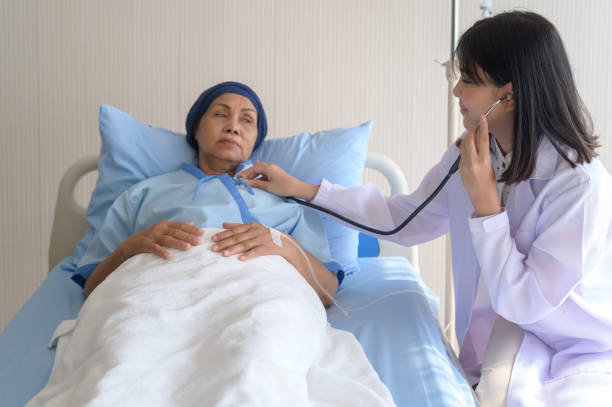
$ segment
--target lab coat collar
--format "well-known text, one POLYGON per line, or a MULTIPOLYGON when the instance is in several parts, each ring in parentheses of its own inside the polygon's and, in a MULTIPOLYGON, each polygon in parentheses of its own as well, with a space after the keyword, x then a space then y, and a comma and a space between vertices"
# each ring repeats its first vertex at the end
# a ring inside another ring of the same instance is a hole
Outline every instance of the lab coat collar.
POLYGON ((561 157, 547 136, 543 136, 541 140, 536 158, 535 168, 529 178, 532 179, 539 179, 543 180, 552 178, 556 172, 558 161, 561 157))
MULTIPOLYGON (((553 177, 557 169, 559 159, 562 159, 558 152, 550 141, 547 136, 543 136, 538 147, 538 151, 537 153, 535 167, 529 178, 530 179, 538 179, 545 180, 553 177)), ((493 134, 490 134, 490 148, 491 154, 496 155, 496 141, 493 134)), ((575 155, 572 150, 567 149, 566 153, 570 159, 574 159, 575 155)))

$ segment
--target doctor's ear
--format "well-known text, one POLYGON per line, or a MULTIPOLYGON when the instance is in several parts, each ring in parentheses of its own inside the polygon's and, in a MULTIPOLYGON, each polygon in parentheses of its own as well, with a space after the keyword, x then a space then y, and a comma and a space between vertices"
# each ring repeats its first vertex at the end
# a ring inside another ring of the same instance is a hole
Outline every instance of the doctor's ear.
POLYGON ((513 93, 507 93, 503 98, 503 106, 504 110, 509 111, 513 111, 514 109, 514 98, 513 93))

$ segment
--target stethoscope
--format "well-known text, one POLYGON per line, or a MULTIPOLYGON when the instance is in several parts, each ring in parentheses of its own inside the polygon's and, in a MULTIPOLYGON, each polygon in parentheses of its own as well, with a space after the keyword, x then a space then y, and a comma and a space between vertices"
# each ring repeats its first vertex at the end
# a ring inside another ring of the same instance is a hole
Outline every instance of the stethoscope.
MULTIPOLYGON (((328 214, 349 224, 363 230, 374 234, 383 235, 391 235, 397 233, 409 223, 434 199, 446 184, 450 178, 458 169, 461 156, 459 155, 447 173, 438 186, 429 197, 410 214, 405 220, 392 230, 384 231, 373 228, 359 223, 333 211, 327 208, 293 197, 286 197, 300 204, 328 214)), ((500 98, 494 102, 484 114, 486 118, 493 110, 505 98, 500 98)), ((511 99, 513 95, 509 94, 505 97, 506 101, 511 99)))

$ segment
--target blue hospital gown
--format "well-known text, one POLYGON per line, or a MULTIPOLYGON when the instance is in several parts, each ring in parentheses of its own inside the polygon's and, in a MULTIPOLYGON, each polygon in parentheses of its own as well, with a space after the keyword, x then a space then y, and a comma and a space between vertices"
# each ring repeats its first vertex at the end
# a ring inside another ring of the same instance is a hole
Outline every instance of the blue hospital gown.
MULTIPOLYGON (((326 235, 318 214, 305 210, 299 205, 259 189, 252 189, 242 181, 225 174, 218 176, 208 176, 197 167, 189 164, 183 164, 179 170, 147 179, 133 186, 120 195, 109 210, 101 227, 84 254, 72 279, 79 285, 84 286, 85 281, 94 268, 111 253, 124 240, 133 234, 149 227, 161 220, 184 222, 193 221, 199 228, 214 227, 221 228, 223 222, 240 223, 255 221, 287 233, 293 237, 308 251, 316 257, 332 271, 338 272, 338 264, 332 260, 326 235)), ((238 167, 236 173, 253 164, 248 161, 238 167)))

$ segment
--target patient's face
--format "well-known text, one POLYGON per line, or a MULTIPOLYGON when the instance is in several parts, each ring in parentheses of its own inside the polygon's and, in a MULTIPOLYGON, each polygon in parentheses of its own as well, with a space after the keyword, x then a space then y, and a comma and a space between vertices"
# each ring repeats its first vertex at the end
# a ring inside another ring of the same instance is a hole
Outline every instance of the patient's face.
POLYGON ((195 137, 199 146, 200 162, 215 167, 219 164, 237 165, 241 162, 246 161, 250 156, 257 138, 258 131, 257 126, 257 112, 251 101, 244 96, 232 93, 225 93, 214 100, 200 120, 195 132, 195 137))

